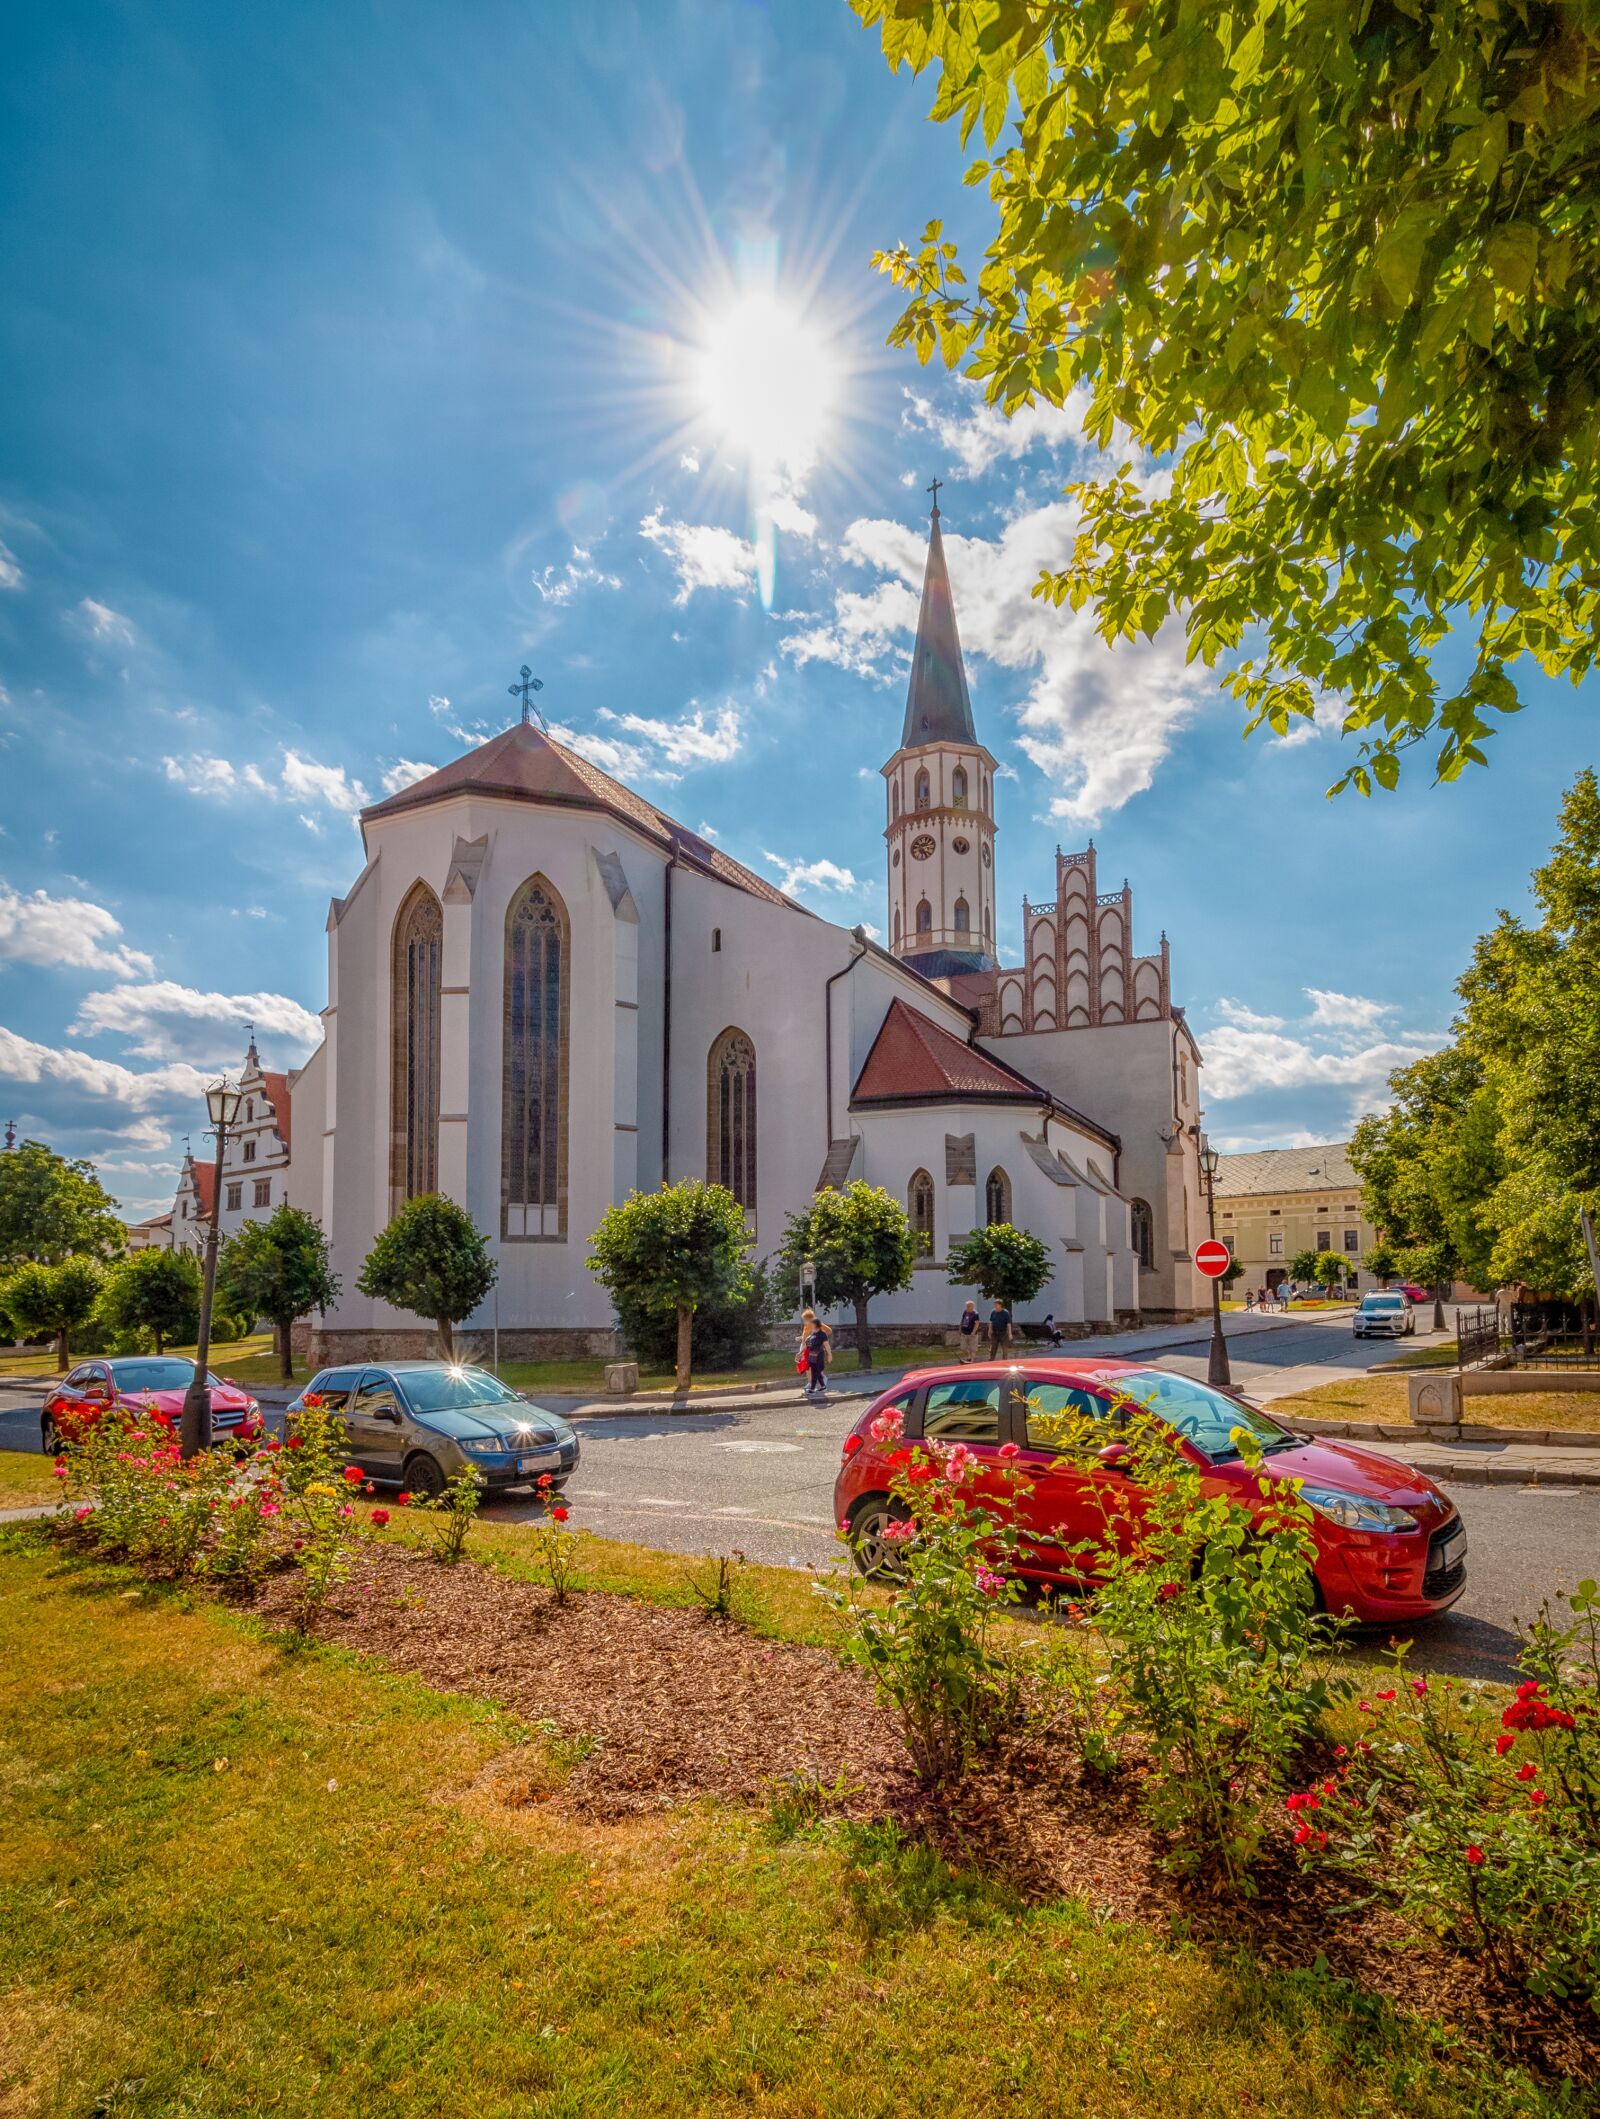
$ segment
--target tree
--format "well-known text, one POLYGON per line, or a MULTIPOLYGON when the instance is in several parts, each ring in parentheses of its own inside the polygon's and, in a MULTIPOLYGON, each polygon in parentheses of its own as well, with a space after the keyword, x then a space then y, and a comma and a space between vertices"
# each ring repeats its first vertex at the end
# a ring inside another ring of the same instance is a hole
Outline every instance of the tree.
POLYGON ((90 1162, 63 1158, 38 1141, 27 1140, 0 1156, 0 1273, 30 1261, 53 1265, 75 1253, 108 1261, 122 1253, 127 1239, 114 1202, 104 1191, 90 1162))
POLYGON ((999 221, 974 289, 939 224, 877 261, 912 297, 890 340, 965 370, 1005 412, 1078 393, 1107 468, 1080 484, 1077 549, 1034 592, 1077 607, 1092 596, 1107 640, 1147 633, 1183 609, 1191 652, 1214 664, 1259 627, 1265 648, 1226 679, 1256 728, 1339 711, 1362 748, 1337 786, 1393 788, 1405 749, 1432 738, 1438 779, 1455 778, 1520 698, 1510 670, 1521 654, 1576 683, 1593 664, 1600 632, 1600 356, 1600 20, 1591 9, 1513 0, 1341 7, 1291 0, 1270 8, 1128 7, 1123 0, 852 0, 892 64, 939 70, 932 116, 995 148, 1015 112, 1015 144, 967 169, 968 184, 986 183, 999 221), (1476 635, 1448 678, 1431 653, 1462 612, 1476 635), (1159 483, 1126 464, 1127 440, 1164 463, 1159 483))
POLYGON ((30 1338, 51 1335, 55 1338, 58 1369, 64 1374, 70 1366, 70 1334, 89 1320, 102 1287, 102 1271, 93 1260, 82 1257, 71 1257, 54 1264, 31 1262, 20 1266, 4 1284, 4 1307, 22 1335, 30 1338))
POLYGON ((695 1313, 704 1305, 737 1301, 749 1293, 751 1276, 747 1261, 751 1244, 744 1212, 727 1187, 687 1178, 610 1206, 591 1240, 589 1265, 620 1309, 629 1303, 649 1314, 676 1320, 676 1387, 687 1390, 692 1376, 692 1335, 695 1313))
POLYGON ((435 1322, 444 1359, 454 1359, 454 1327, 480 1305, 495 1283, 498 1268, 488 1254, 485 1239, 463 1207, 440 1194, 422 1194, 408 1201, 380 1234, 364 1262, 357 1283, 359 1292, 435 1322))
MULTIPOLYGON (((691 1362, 694 1371, 739 1369, 754 1349, 764 1343, 766 1333, 776 1314, 773 1280, 763 1265, 751 1264, 744 1285, 727 1296, 717 1296, 695 1307, 691 1329, 691 1362)), ((623 1342, 636 1359, 652 1368, 675 1367, 677 1347, 677 1313, 649 1310, 627 1291, 613 1291, 612 1297, 623 1342)))
POLYGON ((1332 1296, 1343 1290, 1348 1270, 1347 1261, 1341 1253, 1331 1250, 1317 1253, 1319 1263, 1316 1277, 1332 1296))
POLYGON ((1353 1130, 1348 1154, 1362 1182, 1363 1211, 1396 1255, 1390 1272, 1403 1270, 1438 1286, 1462 1276, 1484 1286, 1491 1270, 1492 1235, 1482 1214, 1501 1172, 1497 1114, 1481 1066, 1457 1046, 1449 1046, 1391 1074, 1388 1085, 1392 1101, 1387 1111, 1362 1118, 1353 1130), (1418 1253, 1426 1251, 1435 1271, 1417 1273, 1418 1253))
POLYGON ((109 1271, 95 1308, 99 1319, 114 1333, 150 1332, 157 1354, 169 1343, 185 1344, 194 1339, 198 1329, 202 1276, 198 1259, 190 1251, 150 1247, 127 1255, 109 1271))
POLYGON ((1245 1272, 1245 1268, 1237 1256, 1230 1253, 1230 1262, 1220 1277, 1224 1290, 1231 1290, 1245 1272))
POLYGON ((1304 1249, 1289 1260, 1288 1269, 1290 1280, 1299 1288, 1319 1283, 1323 1276, 1322 1270, 1324 1261, 1328 1254, 1312 1249, 1304 1249))
POLYGON ((1400 1271, 1397 1252, 1381 1239, 1366 1252, 1361 1261, 1363 1267, 1385 1287, 1400 1271))
POLYGON ((284 1201, 265 1222, 248 1222, 225 1244, 218 1263, 218 1286, 229 1311, 251 1317, 264 1316, 272 1321, 282 1380, 291 1381, 293 1373, 291 1339, 292 1325, 315 1309, 323 1313, 339 1299, 340 1282, 331 1269, 329 1241, 316 1217, 284 1201))
POLYGON ((858 1367, 872 1366, 868 1306, 872 1296, 903 1291, 911 1286, 916 1252, 908 1217, 902 1204, 885 1190, 857 1179, 841 1191, 831 1187, 817 1193, 802 1212, 788 1216, 779 1260, 792 1282, 799 1278, 803 1264, 811 1263, 815 1274, 814 1300, 823 1309, 847 1303, 854 1308, 858 1367))
POLYGON ((1036 1236, 1005 1223, 974 1229, 968 1236, 951 1246, 946 1262, 951 1284, 975 1286, 986 1299, 1003 1303, 1009 1310, 1034 1299, 1052 1277, 1053 1263, 1048 1245, 1036 1236))

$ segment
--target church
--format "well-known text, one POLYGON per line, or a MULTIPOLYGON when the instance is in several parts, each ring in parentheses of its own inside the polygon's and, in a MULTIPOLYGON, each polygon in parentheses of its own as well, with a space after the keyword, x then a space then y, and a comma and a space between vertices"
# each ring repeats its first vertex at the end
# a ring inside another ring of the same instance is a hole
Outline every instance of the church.
POLYGON ((344 1291, 338 1307, 302 1331, 316 1361, 431 1352, 432 1328, 354 1292, 364 1255, 408 1197, 437 1190, 462 1203, 489 1238, 499 1284, 467 1329, 496 1332, 508 1358, 611 1350, 611 1305, 586 1264, 589 1237, 610 1204, 666 1181, 702 1176, 726 1185, 746 1211, 757 1258, 778 1250, 787 1216, 820 1189, 864 1178, 905 1203, 918 1251, 912 1289, 873 1302, 874 1331, 911 1343, 952 1324, 964 1300, 943 1269, 950 1244, 984 1222, 1008 1221, 1046 1240, 1056 1269, 1022 1322, 1052 1314, 1067 1333, 1194 1314, 1205 1298, 1190 1255, 1203 1230, 1198 1160, 1199 1051, 1171 994, 1169 951, 1135 953, 1131 891, 1098 891, 1095 850, 1057 856, 1053 900, 1024 906, 1024 964, 1005 968, 996 953, 995 760, 976 733, 935 501, 901 743, 884 767, 890 928, 886 943, 826 921, 527 720, 362 813, 365 867, 329 915, 324 1041, 290 1083, 294 1151, 288 1195, 323 1221, 344 1291))

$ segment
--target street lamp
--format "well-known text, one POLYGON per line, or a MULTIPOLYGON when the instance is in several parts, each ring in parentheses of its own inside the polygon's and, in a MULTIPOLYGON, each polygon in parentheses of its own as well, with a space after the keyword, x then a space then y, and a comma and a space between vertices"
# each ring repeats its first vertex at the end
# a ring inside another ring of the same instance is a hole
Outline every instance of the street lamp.
MULTIPOLYGON (((1211 1280, 1213 1316, 1208 1365, 1208 1381, 1213 1387, 1231 1388, 1231 1371, 1222 1323, 1221 1297, 1222 1281, 1220 1275, 1211 1280)), ((1215 1182, 1220 1163, 1220 1156, 1203 1134, 1197 1134, 1199 1163, 1205 1185, 1208 1215, 1208 1234, 1214 1239, 1216 1234, 1215 1211, 1215 1182)))
POLYGON ((240 1091, 228 1084, 225 1078, 206 1090, 208 1111, 216 1139, 212 1209, 205 1244, 202 1292, 194 1377, 185 1395, 181 1416, 180 1441, 182 1457, 186 1460, 211 1443, 211 1410, 208 1377, 209 1343, 216 1271, 224 1160, 228 1130, 236 1121, 242 1099, 240 1091))

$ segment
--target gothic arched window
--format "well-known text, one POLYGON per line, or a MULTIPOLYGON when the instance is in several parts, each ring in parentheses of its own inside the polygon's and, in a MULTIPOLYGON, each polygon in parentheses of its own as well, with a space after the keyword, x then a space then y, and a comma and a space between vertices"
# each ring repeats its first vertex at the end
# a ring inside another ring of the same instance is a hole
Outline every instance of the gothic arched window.
POLYGON ((901 813, 901 799, 899 783, 897 781, 891 784, 891 812, 892 818, 897 819, 901 813))
POLYGON ((756 1058, 752 1042, 744 1032, 730 1027, 712 1044, 708 1058, 707 1179, 726 1187, 745 1211, 753 1212, 756 1205, 757 1153, 756 1058))
POLYGON ((902 925, 900 911, 895 909, 893 925, 893 943, 896 950, 900 947, 902 939, 902 925))
POLYGON ((412 1197, 437 1191, 441 1053, 442 907, 425 883, 418 882, 404 901, 396 921, 393 940, 391 1003, 391 1206, 396 1208, 412 1197))
POLYGON ((919 936, 932 934, 932 910, 929 901, 924 897, 919 902, 916 909, 916 931, 919 936))
POLYGON ((956 766, 952 775, 952 806, 963 809, 967 807, 968 799, 968 778, 964 768, 956 766))
POLYGON ((913 1174, 908 1187, 908 1211, 916 1256, 932 1258, 934 1251, 934 1191, 932 1179, 928 1172, 920 1169, 913 1174))
POLYGON ((918 771, 915 780, 914 802, 916 810, 927 810, 931 805, 931 785, 928 772, 924 769, 918 771))
POLYGON ((959 934, 969 934, 971 929, 970 907, 964 895, 958 897, 954 909, 954 929, 959 934))
POLYGON ((1153 1270, 1153 1218, 1149 1204, 1145 1200, 1136 1198, 1130 1203, 1131 1243, 1141 1268, 1145 1270, 1153 1270))
POLYGON ((544 876, 534 875, 513 895, 506 915, 503 1024, 502 1198, 505 1235, 510 1238, 556 1237, 565 1234, 566 1180, 567 1057, 570 983, 568 919, 562 900, 544 876))
POLYGON ((987 1177, 985 1192, 987 1225, 993 1226, 1011 1224, 1011 1189, 1008 1177, 1003 1168, 995 1167, 987 1177))

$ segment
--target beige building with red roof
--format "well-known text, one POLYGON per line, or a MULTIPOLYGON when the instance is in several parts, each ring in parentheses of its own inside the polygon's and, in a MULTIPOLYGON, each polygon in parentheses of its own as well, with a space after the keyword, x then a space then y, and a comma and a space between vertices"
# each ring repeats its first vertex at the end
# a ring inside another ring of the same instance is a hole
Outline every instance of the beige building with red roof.
MULTIPOLYGON (((253 1037, 236 1080, 242 1097, 239 1118, 227 1141, 222 1177, 219 1237, 225 1239, 251 1220, 265 1220, 288 1196, 292 1133, 291 1092, 294 1074, 263 1069, 253 1037)), ((216 1158, 202 1149, 200 1157, 186 1151, 171 1215, 160 1235, 151 1238, 172 1248, 203 1249, 216 1202, 216 1158)))

